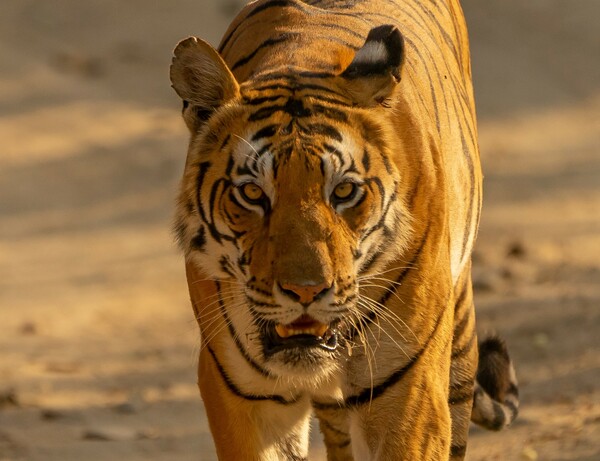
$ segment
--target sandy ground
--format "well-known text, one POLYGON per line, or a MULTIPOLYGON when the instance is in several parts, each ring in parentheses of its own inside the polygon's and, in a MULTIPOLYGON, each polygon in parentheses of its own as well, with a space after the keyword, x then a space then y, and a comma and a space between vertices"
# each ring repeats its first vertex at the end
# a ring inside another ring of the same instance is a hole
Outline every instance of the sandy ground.
MULTIPOLYGON (((172 203, 185 155, 186 133, 179 116, 179 102, 169 87, 167 71, 173 46, 180 38, 195 34, 217 43, 236 6, 236 1, 2 0, 0 22, 0 461, 215 460, 214 451, 195 384, 195 363, 199 341, 187 296, 182 262, 169 233, 172 203)), ((482 227, 475 257, 475 279, 480 331, 498 331, 506 337, 515 360, 522 388, 522 413, 516 425, 501 434, 472 429, 469 461, 515 460, 600 460, 600 111, 600 35, 597 27, 600 10, 599 0, 492 0, 463 2, 470 23, 486 192, 482 227)), ((310 459, 324 459, 316 441, 310 459)))

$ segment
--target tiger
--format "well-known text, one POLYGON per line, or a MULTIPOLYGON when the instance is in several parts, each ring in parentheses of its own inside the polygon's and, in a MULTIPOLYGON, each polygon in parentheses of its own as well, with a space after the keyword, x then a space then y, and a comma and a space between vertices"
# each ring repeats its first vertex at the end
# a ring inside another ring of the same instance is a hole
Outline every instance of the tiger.
POLYGON ((184 256, 188 289, 201 339, 197 381, 219 460, 307 460, 311 419, 317 419, 329 461, 464 460, 470 420, 494 431, 509 425, 518 413, 518 388, 514 368, 503 340, 493 336, 477 344, 471 274, 471 254, 479 223, 482 198, 482 184, 468 38, 459 0, 259 0, 248 3, 233 21, 217 49, 196 36, 182 40, 175 48, 170 69, 171 85, 183 102, 182 116, 191 136, 176 205, 174 232, 184 256))

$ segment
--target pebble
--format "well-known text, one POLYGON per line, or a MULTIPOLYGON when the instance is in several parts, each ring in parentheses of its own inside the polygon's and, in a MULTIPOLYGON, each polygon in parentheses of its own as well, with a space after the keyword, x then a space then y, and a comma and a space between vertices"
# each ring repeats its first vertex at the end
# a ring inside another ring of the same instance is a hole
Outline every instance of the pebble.
POLYGON ((536 450, 529 446, 525 446, 527 447, 524 447, 521 453, 521 455, 522 459, 530 461, 536 461, 538 458, 538 454, 536 450))
POLYGON ((541 333, 536 333, 533 337, 533 342, 535 346, 542 349, 546 348, 549 344, 549 338, 547 334, 540 332, 541 333))
POLYGON ((99 427, 97 428, 91 428, 84 431, 82 437, 84 440, 105 441, 128 441, 140 438, 140 433, 133 429, 118 427, 99 427))
POLYGON ((0 389, 0 408, 7 407, 19 407, 20 405, 17 394, 16 390, 12 388, 6 389, 0 389))
POLYGON ((137 413, 137 409, 135 405, 133 403, 129 402, 125 402, 118 404, 114 405, 111 409, 117 413, 124 414, 133 414, 137 413))
POLYGON ((526 250, 524 246, 521 242, 517 241, 513 241, 515 242, 510 243, 507 248, 506 253, 507 256, 512 258, 521 259, 525 257, 526 255, 526 250))

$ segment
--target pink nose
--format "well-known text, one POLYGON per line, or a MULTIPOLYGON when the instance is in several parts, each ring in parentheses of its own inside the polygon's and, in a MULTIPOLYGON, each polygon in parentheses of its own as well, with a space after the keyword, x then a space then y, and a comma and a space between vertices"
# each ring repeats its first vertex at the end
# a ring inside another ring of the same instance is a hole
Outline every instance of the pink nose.
POLYGON ((284 283, 280 284, 281 290, 287 295, 304 305, 309 304, 319 297, 323 295, 331 288, 331 283, 324 282, 317 285, 301 285, 290 283, 284 283))

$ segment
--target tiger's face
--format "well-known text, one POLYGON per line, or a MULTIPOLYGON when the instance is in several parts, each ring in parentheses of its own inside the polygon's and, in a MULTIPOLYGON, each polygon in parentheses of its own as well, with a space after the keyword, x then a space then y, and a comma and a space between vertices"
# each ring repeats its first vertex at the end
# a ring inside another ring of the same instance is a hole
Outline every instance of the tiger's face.
POLYGON ((184 98, 184 117, 192 133, 176 218, 177 236, 189 260, 220 285, 220 300, 211 300, 211 309, 220 309, 230 330, 250 357, 276 375, 328 374, 337 368, 357 326, 368 307, 360 298, 361 279, 376 272, 401 251, 402 234, 409 235, 408 219, 399 192, 399 175, 387 146, 387 127, 378 113, 385 109, 357 107, 335 80, 316 88, 311 79, 277 74, 261 76, 234 88, 234 94, 208 114, 198 102, 184 98))

